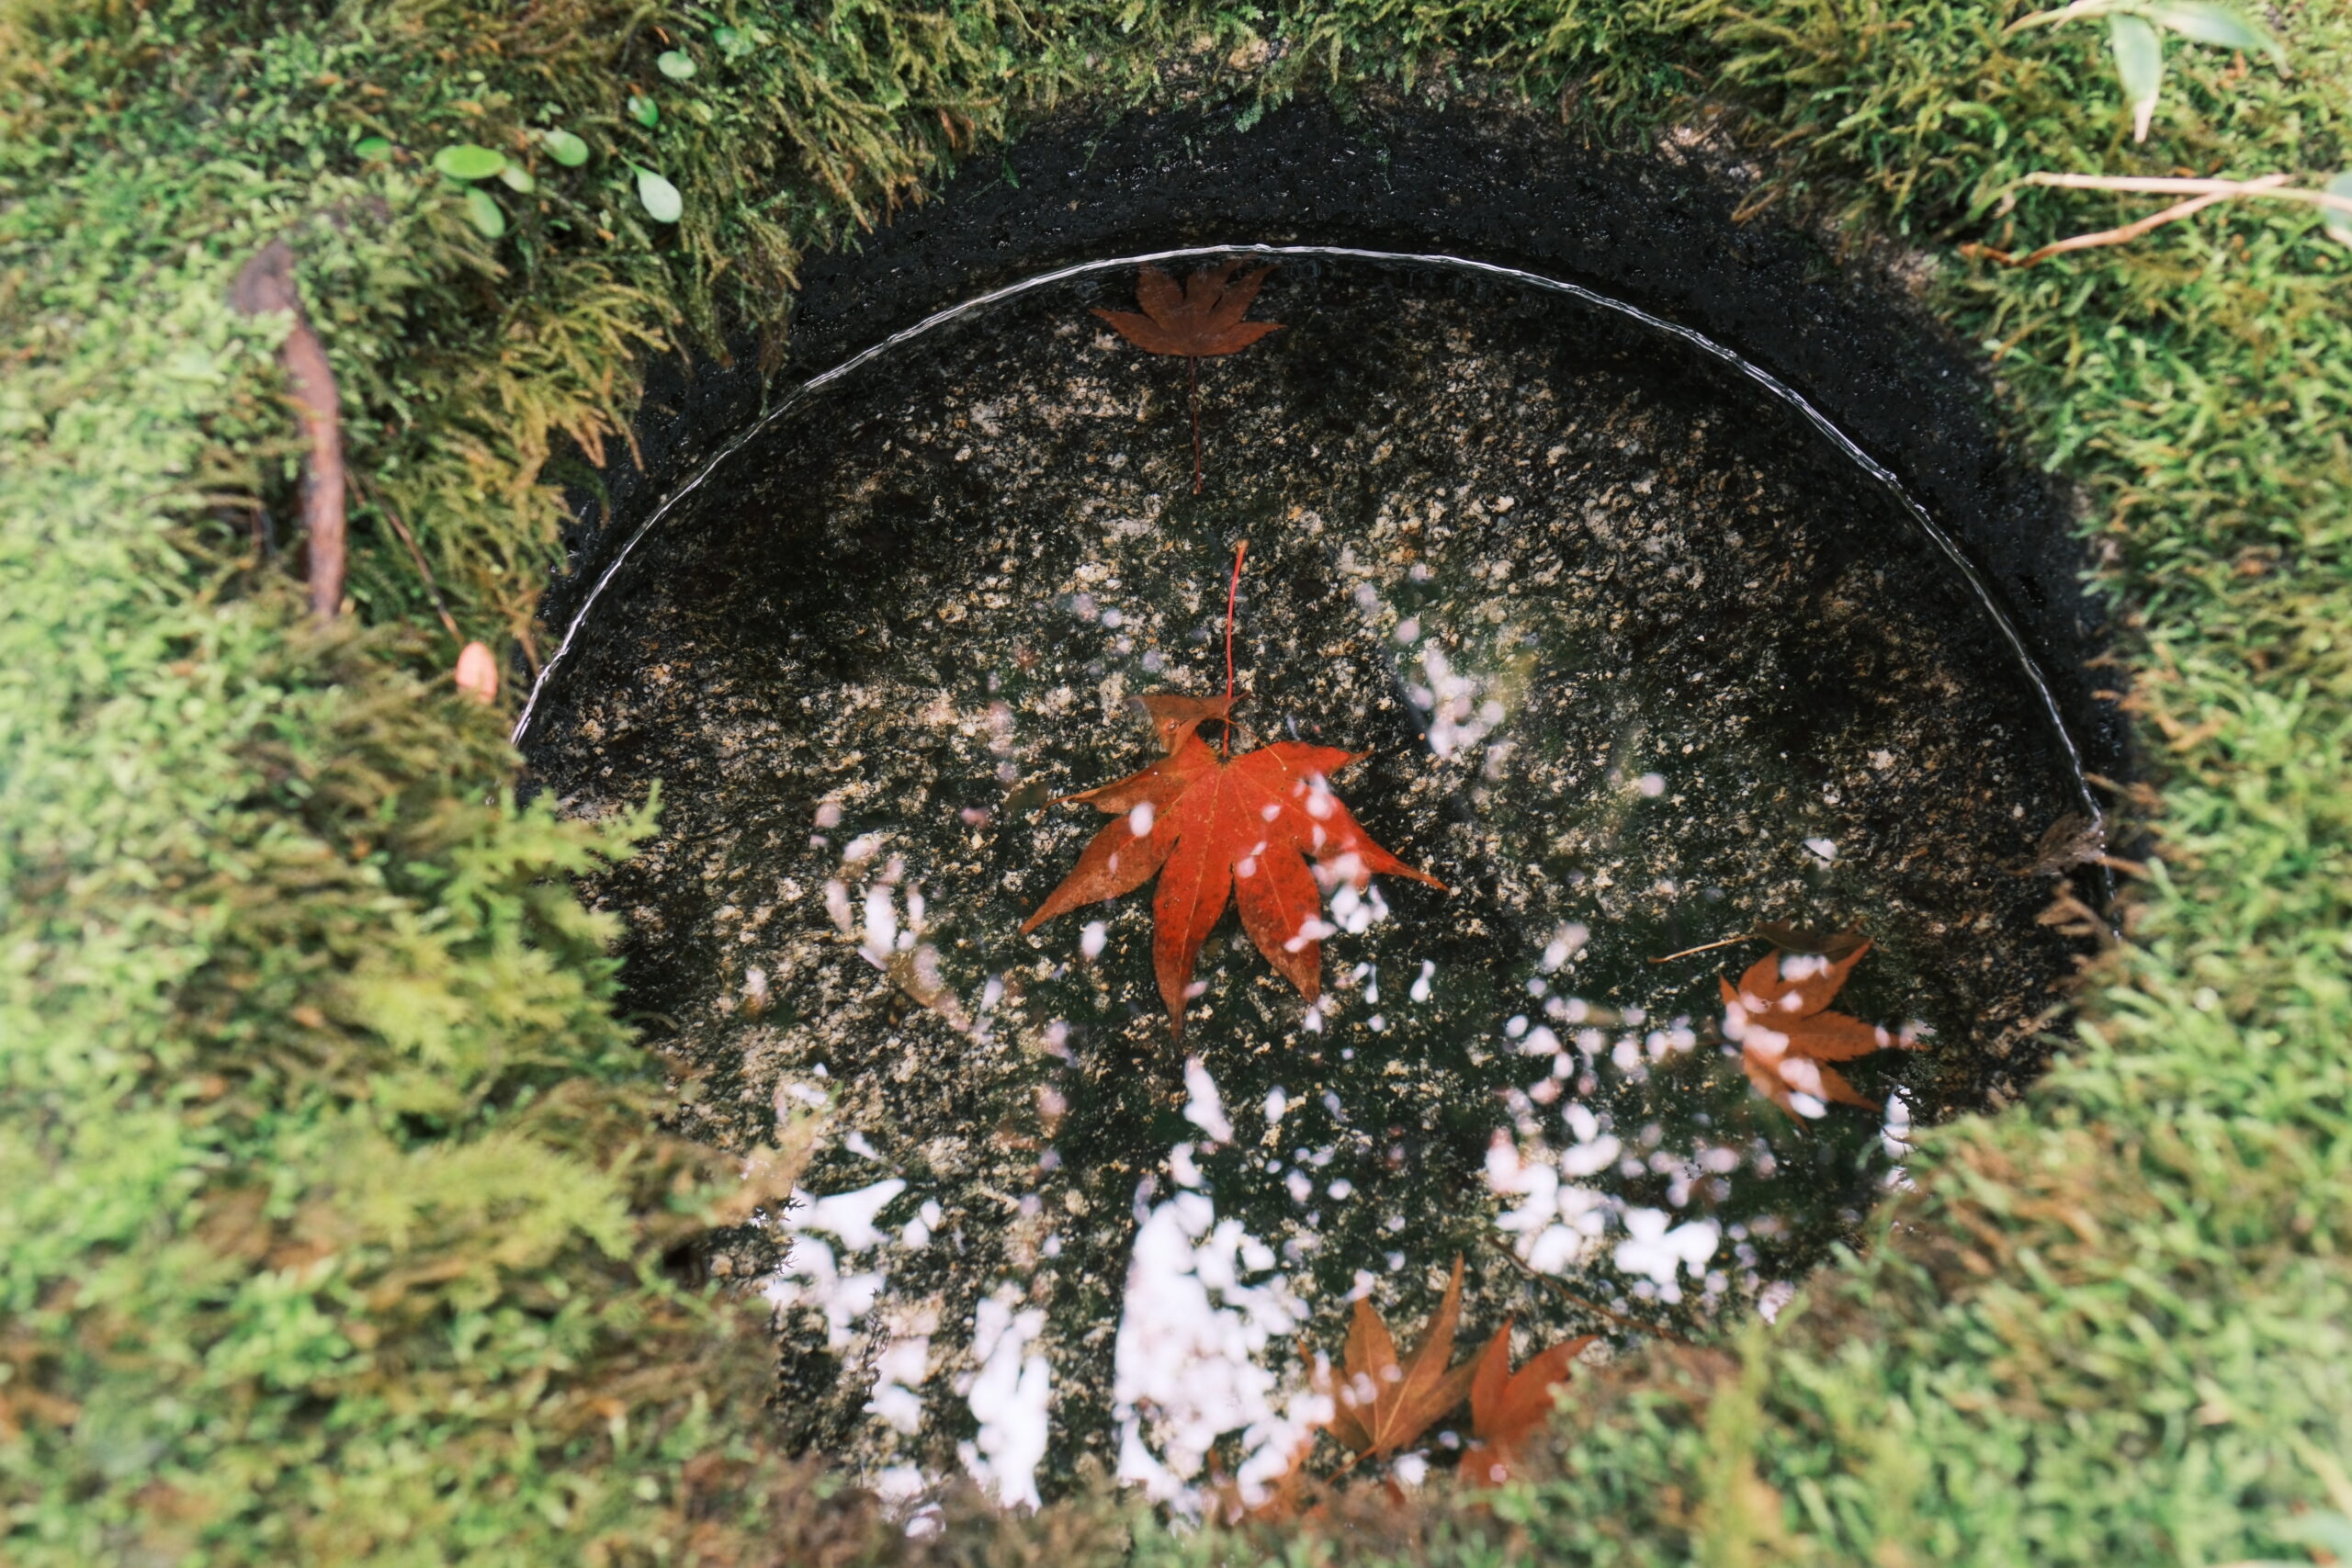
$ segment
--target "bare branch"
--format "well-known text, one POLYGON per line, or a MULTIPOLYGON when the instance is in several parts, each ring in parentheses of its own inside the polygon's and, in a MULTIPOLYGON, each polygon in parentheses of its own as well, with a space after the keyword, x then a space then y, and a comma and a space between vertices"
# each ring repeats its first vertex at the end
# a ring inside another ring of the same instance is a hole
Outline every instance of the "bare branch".
POLYGON ((2221 202, 2247 198, 2290 199, 2352 214, 2352 198, 2289 186, 2290 175, 2278 174, 2245 181, 2145 176, 2113 176, 2038 173, 2027 175, 2021 184, 2058 188, 2105 190, 2141 194, 2188 194, 2191 197, 2125 225, 2050 243, 2021 256, 1990 246, 1970 243, 1960 247, 1962 255, 1994 261, 2008 266, 2025 266, 2061 254, 2127 243, 2159 227, 2184 219, 2221 202))
POLYGON ((293 321, 278 353, 310 449, 303 462, 303 515, 308 546, 310 596, 313 615, 322 621, 334 619, 341 604, 345 566, 345 474, 340 429, 339 393, 323 345, 308 322, 293 281, 293 254, 283 239, 272 241, 243 265, 232 287, 229 303, 239 314, 250 316, 285 311, 293 321))

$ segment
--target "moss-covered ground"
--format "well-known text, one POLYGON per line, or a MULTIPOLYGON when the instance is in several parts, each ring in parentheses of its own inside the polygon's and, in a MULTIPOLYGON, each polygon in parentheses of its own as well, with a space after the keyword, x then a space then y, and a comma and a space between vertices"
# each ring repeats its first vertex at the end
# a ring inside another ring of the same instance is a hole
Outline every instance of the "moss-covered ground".
POLYGON ((2143 209, 2109 197, 2006 192, 2028 170, 2329 175, 2340 167, 2352 15, 2318 3, 2277 14, 2294 71, 2176 43, 2152 138, 2135 147, 2097 26, 2001 34, 2013 11, 1960 0, 1278 5, 627 6, 598 0, 259 6, 12 0, 0 16, 0 1536, 10 1562, 531 1562, 1349 1558, 2202 1563, 2281 1551, 2290 1515, 2352 1503, 2352 587, 2344 252, 2299 209, 2221 209, 2140 241, 2011 273, 1958 256, 1959 242, 2035 243, 2143 209), (2129 636, 2115 674, 2144 726, 2150 866, 2055 1071, 2011 1112, 1936 1131, 1865 1252, 1820 1277, 1778 1326, 1590 1384, 1549 1474, 1465 1512, 1442 1500, 1300 1540, 1170 1534, 1092 1502, 909 1544, 768 1448, 760 1342, 677 1264, 742 1191, 704 1154, 657 1131, 649 1066, 613 1011, 605 939, 560 880, 625 842, 514 805, 501 716, 457 696, 436 596, 458 629, 531 660, 529 612, 562 515, 550 459, 620 441, 642 356, 737 328, 778 343, 795 265, 1060 101, 1165 96, 1250 106, 1295 93, 1519 100, 1569 136, 1636 139, 1709 123, 1767 171, 1759 202, 1902 274, 1995 367, 2016 433, 2068 483, 2129 636), (246 256, 283 233, 342 386, 358 499, 351 613, 331 632, 305 626, 288 561, 296 444, 273 354, 284 322, 233 316, 226 286, 246 256), (507 231, 493 243, 426 158, 468 141, 527 161, 535 190, 492 186, 507 231), (684 194, 680 223, 649 220, 632 162, 684 194), (537 151, 539 127, 576 131, 593 156, 571 170, 537 151))

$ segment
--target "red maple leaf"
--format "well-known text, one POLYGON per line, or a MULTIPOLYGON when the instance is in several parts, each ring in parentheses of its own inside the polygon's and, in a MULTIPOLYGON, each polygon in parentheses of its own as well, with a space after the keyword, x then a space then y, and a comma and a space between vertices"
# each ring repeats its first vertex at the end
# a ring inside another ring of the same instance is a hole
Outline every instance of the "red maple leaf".
POLYGON ((1311 1004, 1319 995, 1319 940, 1332 930, 1322 921, 1317 874, 1330 886, 1344 881, 1362 891, 1375 872, 1403 875, 1442 888, 1442 883, 1399 861, 1370 839, 1329 785, 1328 777, 1363 754, 1285 739, 1231 759, 1213 750, 1196 733, 1204 721, 1228 723, 1232 696, 1207 699, 1159 693, 1144 698, 1167 756, 1111 784, 1067 797, 1119 818, 1097 833, 1072 871, 1021 928, 1025 932, 1066 911, 1131 891, 1156 875, 1154 964, 1160 992, 1178 1038, 1197 954, 1231 898, 1238 903, 1243 928, 1262 954, 1311 1004))
POLYGON ((1090 308, 1130 343, 1150 354, 1186 356, 1193 425, 1195 494, 1202 489, 1197 372, 1197 358, 1233 354, 1281 327, 1282 323, 1242 321, 1272 266, 1261 266, 1230 282, 1238 261, 1228 260, 1221 265, 1194 270, 1181 288, 1168 274, 1148 264, 1140 268, 1136 287, 1141 313, 1090 308))
POLYGON ((1803 955, 1784 966, 1781 952, 1769 954, 1749 967, 1736 987, 1718 977, 1725 1010, 1723 1034, 1741 1046, 1743 1067, 1757 1091, 1793 1115, 1792 1092, 1875 1110, 1879 1104, 1860 1094, 1829 1063, 1854 1059, 1884 1048, 1908 1048, 1908 1042, 1884 1029, 1826 1010, 1871 944, 1865 940, 1836 961, 1823 955, 1803 955))
POLYGON ((1474 1484, 1499 1484, 1520 1461, 1521 1449, 1528 1438, 1550 1417, 1555 1408, 1552 1390, 1567 1380, 1577 1357, 1596 1337, 1587 1336, 1543 1349, 1514 1371, 1510 1364, 1510 1321, 1507 1319, 1477 1357, 1469 1388, 1474 1441, 1466 1447, 1459 1465, 1459 1475, 1474 1484))

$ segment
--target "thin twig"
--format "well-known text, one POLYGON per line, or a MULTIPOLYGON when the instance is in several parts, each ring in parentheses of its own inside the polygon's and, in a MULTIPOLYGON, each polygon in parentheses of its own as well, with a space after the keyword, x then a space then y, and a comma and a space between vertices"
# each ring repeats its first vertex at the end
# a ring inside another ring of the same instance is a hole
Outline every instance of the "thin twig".
POLYGON ((465 640, 438 588, 436 579, 416 540, 394 509, 355 471, 351 477, 355 488, 358 489, 364 499, 384 517, 406 547, 431 596, 439 619, 453 638, 461 642, 465 640))
POLYGON ((2042 171, 2024 175, 2019 184, 2057 188, 2118 191, 2130 193, 2263 197, 2295 200, 2352 213, 2352 197, 2335 196, 2325 191, 2287 186, 2288 175, 2269 175, 2248 180, 2196 177, 2100 175, 2042 171))
POLYGON ((2251 197, 2291 199, 2352 214, 2352 199, 2286 186, 2290 175, 2274 175, 2249 181, 2211 180, 2149 176, 2103 176, 2039 173, 2026 176, 2023 184, 2059 188, 2105 190, 2141 194, 2194 193, 2191 197, 2126 225, 2052 242, 2021 256, 1990 246, 1968 243, 1960 247, 1963 254, 1988 259, 2013 267, 2030 265, 2055 254, 2126 243, 2158 227, 2184 219, 2222 201, 2251 197))
POLYGON ((1529 1278, 1548 1286, 1569 1303, 1631 1331, 1647 1334, 1687 1348, 1691 1347, 1691 1342, 1668 1330, 1628 1317, 1575 1293, 1555 1278, 1535 1270, 1505 1245, 1497 1248, 1502 1256, 1529 1278))
POLYGON ((2230 197, 2220 195, 2205 195, 2177 204, 2128 225, 2072 237, 2045 244, 2019 257, 1990 246, 1967 244, 1961 247, 1963 254, 1988 259, 2011 267, 2029 266, 2055 254, 2126 243, 2160 226, 2183 219, 2230 197))
POLYGON ((1734 945, 1753 939, 1754 932, 1743 931, 1719 940, 1659 957, 1651 958, 1647 962, 1653 964, 1661 964, 1682 958, 1734 945))

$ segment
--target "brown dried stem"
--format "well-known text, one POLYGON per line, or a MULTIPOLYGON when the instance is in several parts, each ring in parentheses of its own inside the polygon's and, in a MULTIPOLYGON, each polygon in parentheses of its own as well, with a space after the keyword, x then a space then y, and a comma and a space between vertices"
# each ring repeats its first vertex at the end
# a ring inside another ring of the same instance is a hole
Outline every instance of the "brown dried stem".
POLYGON ((293 281, 293 253, 283 239, 272 241, 244 265, 231 288, 230 303, 239 314, 252 316, 284 311, 293 320, 278 354, 310 449, 303 461, 302 506, 306 536, 311 606, 319 620, 333 620, 340 610, 345 569, 345 474, 340 429, 339 393, 323 345, 309 324, 293 281))
POLYGON ((2278 174, 2245 180, 2148 176, 2112 176, 2039 172, 2026 176, 2021 184, 2046 187, 2112 191, 2137 194, 2178 194, 2189 197, 2129 224, 2052 242, 2020 256, 1995 247, 1973 243, 1960 246, 1962 254, 1991 260, 2008 266, 2026 266, 2056 254, 2126 243, 2158 227, 2184 219, 2220 202, 2253 198, 2291 200, 2341 215, 2338 223, 2352 222, 2352 198, 2289 185, 2291 175, 2278 174))

